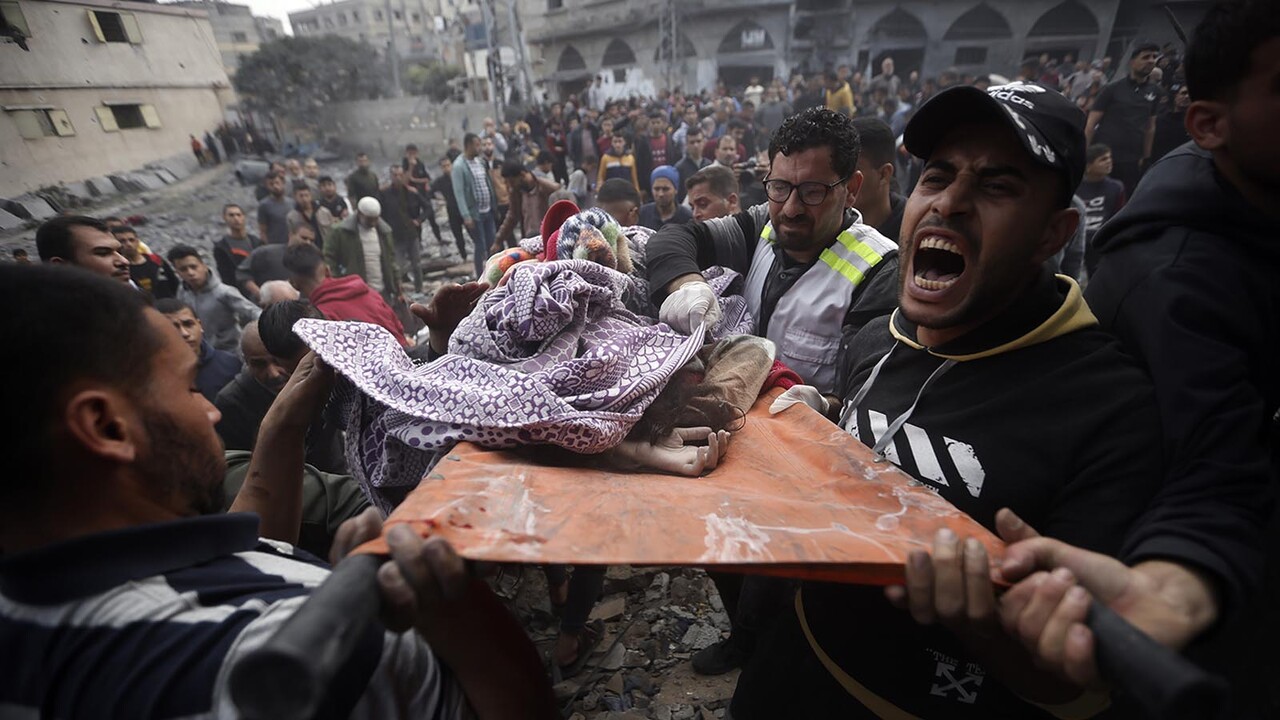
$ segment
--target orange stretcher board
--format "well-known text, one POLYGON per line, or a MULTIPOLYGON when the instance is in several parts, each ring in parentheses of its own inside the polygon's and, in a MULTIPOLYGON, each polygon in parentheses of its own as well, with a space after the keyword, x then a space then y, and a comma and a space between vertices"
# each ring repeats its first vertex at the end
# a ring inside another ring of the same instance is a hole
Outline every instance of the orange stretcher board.
MULTIPOLYGON (((422 536, 444 536, 465 559, 496 562, 627 565, 712 566, 745 572, 864 584, 901 583, 907 554, 913 548, 931 549, 936 531, 947 526, 961 537, 977 537, 994 557, 1001 555, 1003 543, 982 526, 887 461, 877 461, 871 450, 805 405, 795 405, 773 417, 767 412, 776 390, 759 399, 731 441, 727 455, 716 469, 699 478, 602 469, 599 459, 552 448, 492 451, 464 442, 447 455, 389 517, 383 530, 406 522, 422 536)), ((386 546, 380 538, 359 548, 361 552, 386 553, 386 546)))

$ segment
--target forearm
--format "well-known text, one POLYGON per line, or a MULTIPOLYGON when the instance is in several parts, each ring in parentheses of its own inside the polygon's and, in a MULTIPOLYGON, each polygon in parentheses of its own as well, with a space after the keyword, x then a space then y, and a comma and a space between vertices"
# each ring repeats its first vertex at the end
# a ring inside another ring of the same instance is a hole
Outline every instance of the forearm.
POLYGON ((305 427, 292 426, 281 421, 278 415, 269 410, 261 425, 245 481, 230 508, 230 512, 254 512, 260 516, 259 535, 265 538, 291 543, 297 543, 302 514, 302 477, 305 458, 305 427))
POLYGON ((440 659, 452 670, 478 717, 484 720, 512 718, 558 718, 537 652, 520 627, 480 579, 472 579, 465 599, 456 606, 464 609, 431 618, 430 626, 420 626, 419 631, 440 659))
POLYGON ((1155 129, 1154 117, 1149 122, 1144 135, 1144 144, 1143 159, 1150 160, 1153 148, 1155 129))
POLYGON ((1219 616, 1220 603, 1213 583, 1205 573, 1181 564, 1164 560, 1148 560, 1134 565, 1133 570, 1146 578, 1153 586, 1156 593, 1165 598, 1173 612, 1163 628, 1143 628, 1157 640, 1174 649, 1180 649, 1193 640, 1216 622, 1219 616))

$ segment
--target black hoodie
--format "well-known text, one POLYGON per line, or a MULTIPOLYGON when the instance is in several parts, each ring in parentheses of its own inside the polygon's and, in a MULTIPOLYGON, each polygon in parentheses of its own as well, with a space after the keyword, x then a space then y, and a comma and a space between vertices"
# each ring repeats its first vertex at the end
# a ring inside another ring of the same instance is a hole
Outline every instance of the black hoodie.
POLYGON ((1118 336, 1126 350, 1146 366, 1155 385, 1164 432, 1167 475, 1163 488, 1127 538, 1122 557, 1128 562, 1167 557, 1202 568, 1217 578, 1229 611, 1259 587, 1263 567, 1264 527, 1271 510, 1272 479, 1277 467, 1275 420, 1280 394, 1280 245, 1275 222, 1253 206, 1217 171, 1210 154, 1188 142, 1153 165, 1127 205, 1095 237, 1101 266, 1088 287, 1087 299, 1103 327, 1118 336))
MULTIPOLYGON (((1074 280, 1045 273, 999 318, 945 345, 928 348, 917 342, 916 327, 898 312, 865 325, 850 345, 842 426, 870 448, 883 441, 883 456, 989 529, 999 508, 1008 506, 1044 535, 1113 555, 1160 483, 1160 432, 1151 385, 1113 338, 1099 329, 1074 280), (894 433, 895 419, 905 418, 894 433)), ((784 614, 742 673, 730 711, 738 718, 868 718, 907 717, 961 719, 1054 717, 1022 699, 983 666, 975 650, 939 626, 921 626, 888 603, 881 588, 805 581, 792 613, 784 614)))

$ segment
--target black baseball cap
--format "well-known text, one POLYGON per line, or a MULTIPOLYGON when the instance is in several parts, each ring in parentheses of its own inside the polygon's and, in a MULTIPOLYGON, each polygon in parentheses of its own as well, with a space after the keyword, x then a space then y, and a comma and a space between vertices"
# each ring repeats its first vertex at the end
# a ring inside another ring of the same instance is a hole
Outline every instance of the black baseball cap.
POLYGON ((904 145, 913 155, 927 160, 940 140, 955 127, 969 123, 995 121, 1006 123, 1036 161, 1061 173, 1065 177, 1068 200, 1082 179, 1086 162, 1084 115, 1076 105, 1056 90, 1037 83, 1014 82, 982 89, 970 86, 957 86, 942 91, 923 104, 906 126, 903 136, 904 145))

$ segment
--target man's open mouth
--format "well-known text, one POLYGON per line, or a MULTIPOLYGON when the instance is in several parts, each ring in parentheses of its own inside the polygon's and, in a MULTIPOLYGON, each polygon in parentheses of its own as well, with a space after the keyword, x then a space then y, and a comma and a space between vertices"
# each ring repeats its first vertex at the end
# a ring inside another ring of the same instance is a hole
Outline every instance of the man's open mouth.
POLYGON ((915 284, 922 289, 934 291, 945 290, 955 283, 964 272, 966 264, 958 246, 945 238, 931 235, 923 238, 919 243, 912 258, 913 276, 915 284))

